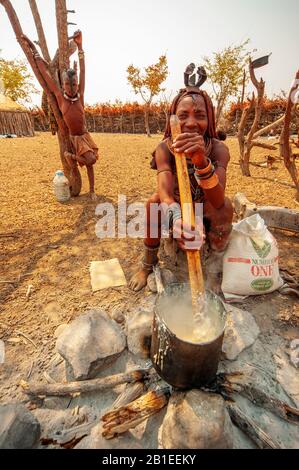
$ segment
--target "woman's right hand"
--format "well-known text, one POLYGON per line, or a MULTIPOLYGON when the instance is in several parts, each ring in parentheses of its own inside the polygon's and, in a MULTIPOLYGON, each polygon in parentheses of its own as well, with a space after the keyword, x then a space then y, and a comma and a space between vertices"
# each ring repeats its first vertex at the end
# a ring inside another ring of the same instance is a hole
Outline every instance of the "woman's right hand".
POLYGON ((177 241, 178 245, 182 250, 187 251, 196 251, 200 250, 203 244, 204 240, 204 234, 203 230, 199 227, 189 226, 183 223, 182 219, 177 219, 173 225, 173 236, 177 241))

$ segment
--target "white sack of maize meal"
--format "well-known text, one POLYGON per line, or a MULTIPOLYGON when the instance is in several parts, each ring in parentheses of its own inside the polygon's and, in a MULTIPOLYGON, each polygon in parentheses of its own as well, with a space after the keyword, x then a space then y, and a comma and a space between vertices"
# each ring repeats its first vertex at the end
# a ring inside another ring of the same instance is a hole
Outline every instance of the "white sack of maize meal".
POLYGON ((223 271, 222 290, 226 299, 234 298, 234 295, 240 296, 259 295, 272 292, 283 285, 283 281, 280 276, 278 262, 278 248, 277 243, 274 237, 267 228, 266 224, 259 214, 254 214, 233 225, 233 229, 230 241, 225 253, 223 263, 223 271))

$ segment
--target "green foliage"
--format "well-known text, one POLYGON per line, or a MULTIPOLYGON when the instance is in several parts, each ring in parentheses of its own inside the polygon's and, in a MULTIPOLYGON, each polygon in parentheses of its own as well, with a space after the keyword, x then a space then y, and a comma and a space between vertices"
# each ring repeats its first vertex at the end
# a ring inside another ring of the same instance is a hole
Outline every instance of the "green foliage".
POLYGON ((158 62, 145 68, 143 72, 138 68, 131 64, 127 69, 127 78, 129 83, 132 87, 135 93, 136 94, 140 94, 145 103, 149 105, 151 104, 153 97, 166 90, 161 86, 167 77, 168 71, 167 58, 165 54, 159 57, 158 62))
POLYGON ((204 66, 208 75, 208 79, 211 83, 214 91, 214 95, 217 105, 217 118, 219 118, 224 107, 230 97, 238 95, 238 94, 243 82, 243 72, 247 64, 248 64, 250 52, 246 51, 246 47, 249 43, 249 39, 239 45, 226 47, 220 52, 213 53, 213 58, 204 57, 204 66))
POLYGON ((39 93, 32 82, 32 77, 25 62, 21 60, 7 60, 0 58, 0 81, 3 88, 2 92, 14 101, 21 103, 28 103, 32 101, 30 95, 33 93, 39 93))

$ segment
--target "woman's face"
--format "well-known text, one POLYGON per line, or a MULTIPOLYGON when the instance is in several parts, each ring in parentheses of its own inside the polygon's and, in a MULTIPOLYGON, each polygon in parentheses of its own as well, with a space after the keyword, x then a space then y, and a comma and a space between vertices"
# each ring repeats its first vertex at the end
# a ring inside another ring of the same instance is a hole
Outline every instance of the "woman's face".
POLYGON ((203 136, 208 128, 208 121, 207 112, 204 100, 202 96, 198 95, 191 96, 186 96, 179 102, 176 113, 179 119, 181 125, 181 129, 182 133, 188 132, 191 133, 197 133, 203 136))

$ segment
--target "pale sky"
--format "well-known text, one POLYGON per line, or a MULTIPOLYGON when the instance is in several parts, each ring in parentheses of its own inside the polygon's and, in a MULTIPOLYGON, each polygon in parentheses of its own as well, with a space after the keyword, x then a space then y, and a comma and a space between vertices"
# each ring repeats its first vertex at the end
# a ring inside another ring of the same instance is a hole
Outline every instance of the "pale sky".
MULTIPOLYGON (((250 49, 257 49, 253 59, 272 52, 269 65, 259 70, 257 76, 262 76, 266 81, 266 95, 271 96, 282 89, 288 90, 299 66, 299 42, 298 35, 299 13, 299 0, 212 0, 208 1, 198 0, 183 1, 175 0, 67 0, 68 9, 75 9, 77 13, 69 15, 69 21, 75 22, 78 26, 69 26, 69 34, 79 27, 82 31, 86 62, 86 88, 85 101, 90 104, 118 99, 132 101, 137 99, 127 82, 126 69, 129 64, 142 67, 155 63, 161 54, 166 53, 168 58, 169 76, 165 83, 167 94, 174 93, 183 86, 183 74, 185 66, 192 61, 200 65, 202 56, 218 51, 231 44, 236 45, 248 38, 251 38, 250 49)), ((1 56, 6 59, 23 58, 23 53, 16 40, 4 9, 0 4, 0 42, 1 56)), ((51 55, 56 50, 57 44, 54 0, 37 0, 51 55)), ((28 0, 12 0, 24 31, 31 39, 37 39, 28 0)), ((34 96, 34 102, 39 104, 39 96, 34 96)))

